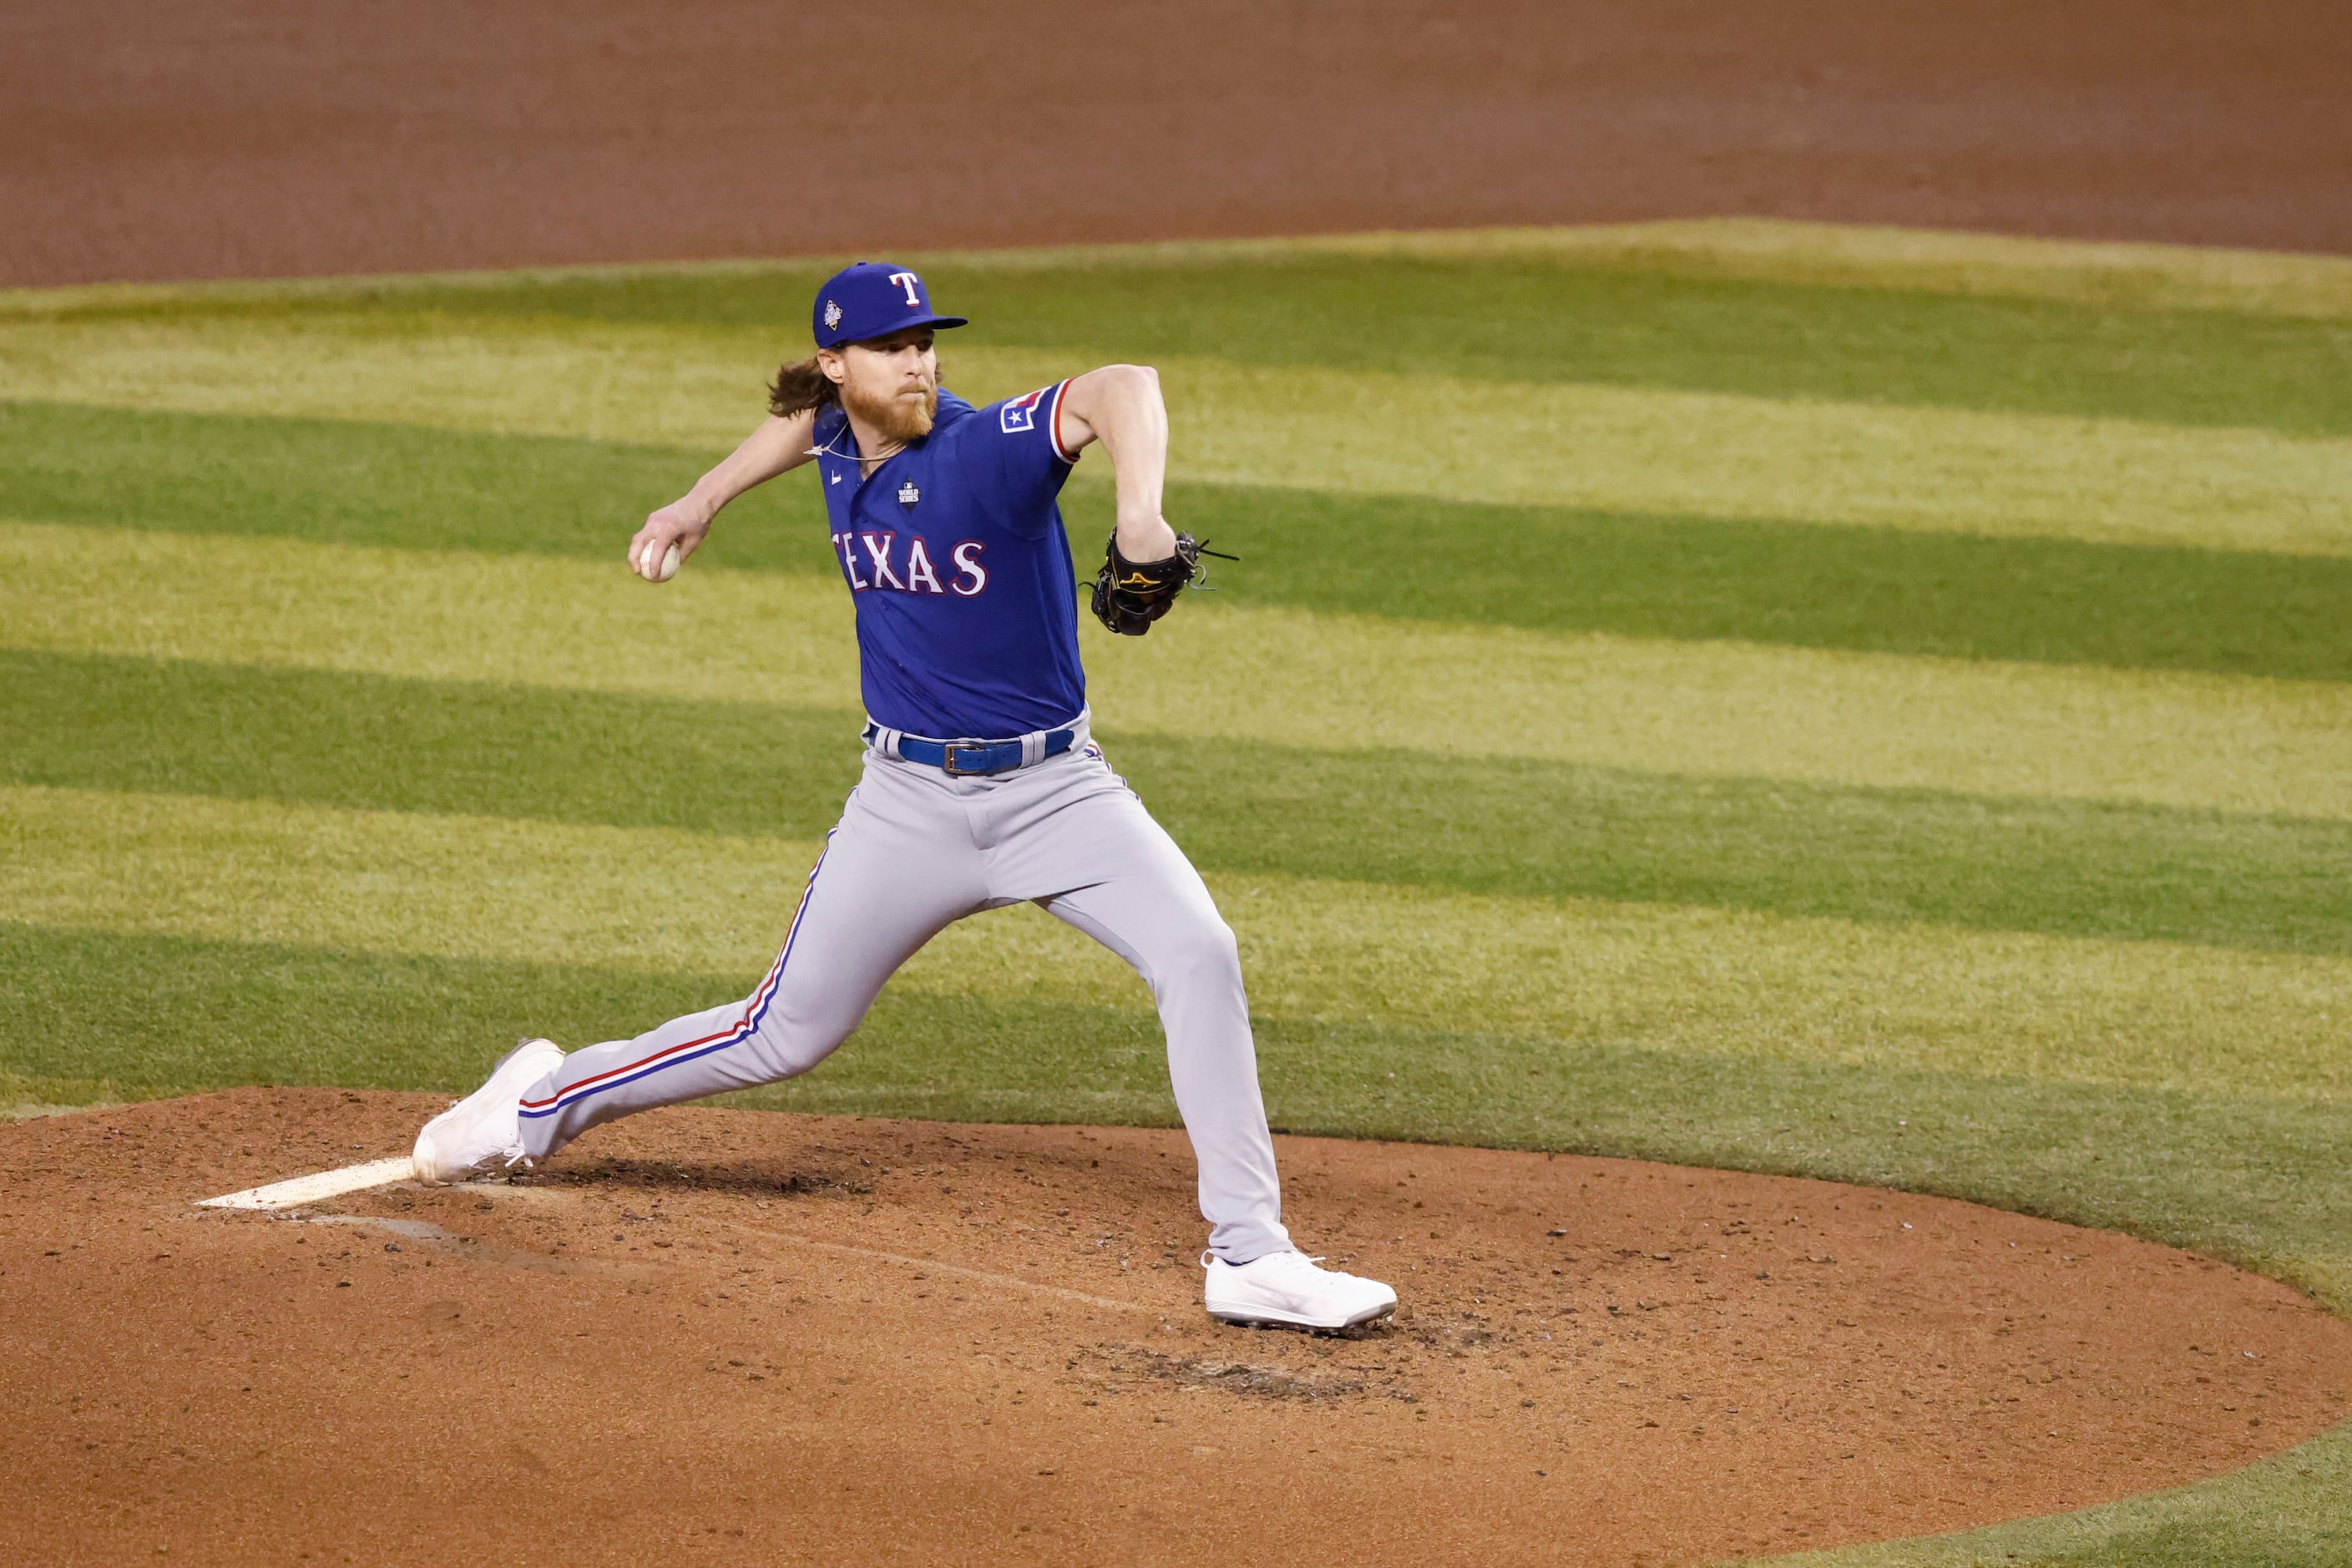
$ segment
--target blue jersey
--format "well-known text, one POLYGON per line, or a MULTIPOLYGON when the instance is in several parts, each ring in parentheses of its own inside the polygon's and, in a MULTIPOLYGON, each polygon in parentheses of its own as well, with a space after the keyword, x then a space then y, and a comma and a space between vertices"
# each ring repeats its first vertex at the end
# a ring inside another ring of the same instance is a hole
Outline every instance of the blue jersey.
POLYGON ((1076 582, 1056 499, 1075 460, 1063 447, 1057 425, 1065 383, 977 410, 942 387, 933 430, 861 478, 856 443, 838 405, 819 412, 814 432, 835 553, 854 595, 865 706, 870 717, 886 727, 932 739, 1003 739, 1065 725, 1079 714, 1087 702, 1076 635, 1076 582))

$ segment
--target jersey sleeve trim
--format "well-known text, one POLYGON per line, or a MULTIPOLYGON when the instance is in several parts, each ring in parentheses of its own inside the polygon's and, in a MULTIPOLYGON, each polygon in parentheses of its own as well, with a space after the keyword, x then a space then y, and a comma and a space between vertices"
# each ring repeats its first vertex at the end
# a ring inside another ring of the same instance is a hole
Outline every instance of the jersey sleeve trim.
POLYGON ((1066 379, 1055 386, 1053 393, 1053 410, 1049 424, 1049 438, 1055 456, 1065 466, 1074 466, 1077 460, 1077 454, 1070 449, 1064 442, 1061 430, 1062 406, 1065 393, 1070 382, 1066 379))

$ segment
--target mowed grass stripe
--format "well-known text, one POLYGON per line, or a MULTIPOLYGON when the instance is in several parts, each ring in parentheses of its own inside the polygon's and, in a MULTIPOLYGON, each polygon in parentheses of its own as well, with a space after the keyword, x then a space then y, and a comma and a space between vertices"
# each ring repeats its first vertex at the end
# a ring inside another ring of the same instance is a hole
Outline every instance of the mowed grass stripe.
MULTIPOLYGON (((1632 223, 1337 235, 1273 241, 1235 241, 1112 247, 1139 265, 1152 252, 1197 250, 1202 261, 1232 250, 1265 257, 1312 252, 1377 258, 1544 258, 1570 266, 1685 278, 2053 301, 2107 310, 2200 310, 2352 321, 2352 258, 2324 255, 2141 242, 2098 242, 1998 234, 1754 217, 1714 217, 1632 223)), ((194 284, 171 290, 183 301, 240 284, 194 284)), ((991 255, 1014 258, 1023 253, 977 253, 971 264, 982 265, 991 255)), ((140 285, 92 289, 92 300, 110 289, 136 290, 140 285)), ((280 298, 287 284, 260 285, 280 298)))
MULTIPOLYGON (((2341 685, 2029 666, 1438 626, 1289 610, 1242 610, 1202 594, 1142 639, 1113 639, 1081 616, 1095 711, 1119 733, 1536 759, 1656 773, 2102 800, 2327 818, 2352 818, 2352 689, 2341 685)), ((0 522, 0 646, 522 684, 826 709, 854 710, 858 684, 848 595, 836 578, 690 568, 671 584, 654 589, 613 563, 0 522)))
MULTIPOLYGON (((1159 360, 1174 421, 1171 471, 1180 479, 1675 516, 1697 515, 2319 554, 2352 553, 2352 438, 2293 437, 2257 428, 2196 428, 2114 418, 1927 409, 1699 392, 1274 365, 1205 356, 1159 360)), ((0 398, 231 414, 337 417, 701 448, 730 448, 761 416, 761 384, 798 331, 348 312, 317 317, 0 321, 0 398)), ((948 383, 978 402, 1048 384, 1108 355, 965 343, 945 358, 948 383)))
POLYGON ((244 666, 0 651, 0 779, 11 784, 297 802, 358 809, 499 817, 814 840, 833 826, 860 766, 859 721, 854 710, 683 700, 676 698, 244 666))
MULTIPOLYGON (((2352 291, 2340 267, 2321 285, 2315 258, 2271 258, 2268 277, 2214 286, 2252 258, 2180 251, 2083 258, 1973 237, 1904 236, 1907 253, 1891 250, 1887 237, 1791 233, 1792 226, 1660 226, 1646 231, 1539 231, 928 257, 922 262, 936 294, 974 319, 958 343, 1048 349, 1115 357, 1192 357, 1515 382, 1583 382, 1819 399, 2261 426, 2304 434, 2352 434, 2352 291), (2294 282, 2316 313, 2267 309, 2294 282), (2185 261, 2202 272, 2202 288, 2179 288, 2185 261)), ((135 293, 59 291, 48 314, 157 319, 363 309, 388 315, 499 316, 791 331, 834 262, 623 268, 199 292, 138 305, 135 293)), ((35 313, 37 298, 21 294, 11 315, 35 313)))
MULTIPOLYGON (((1234 602, 1549 631, 1601 631, 1642 638, 1721 639, 1872 652, 2182 670, 2337 681, 2352 679, 2352 559, 1771 522, 1663 517, 1189 484, 1171 492, 1170 508, 1190 528, 1244 553, 1244 563, 1214 577, 1234 602)), ((1073 528, 1074 543, 1097 547, 1099 530, 1073 528)))
MULTIPOLYGON (((1508 897, 1220 869, 1204 856, 1213 890, 1242 939, 1256 1005, 1282 1016, 1889 1068, 1957 1069, 2172 1088, 2332 1097, 2352 1096, 2352 1073, 2329 1021, 2352 996, 2352 961, 2134 942, 2106 942, 1557 897, 1508 897)), ((0 791, 0 918, 41 924, 479 960, 695 973, 747 988, 774 956, 814 841, 121 793, 16 788, 0 791)), ((946 994, 1149 1009, 1140 982, 1114 956, 1036 910, 1021 909, 963 921, 934 942, 894 984, 946 994)))
MULTIPOLYGON (((2352 948, 2352 824, 1633 773, 1564 765, 1379 752, 1319 752, 1240 742, 1221 747, 1110 731, 1117 763, 1207 865, 1255 871, 1546 896, 1561 894, 2328 952, 2352 948)), ((855 723, 835 710, 800 710, 223 667, 68 658, 0 653, 8 758, 0 775, 28 784, 193 792, 351 805, 803 837, 822 834, 856 774, 855 723)))
POLYGON ((2315 554, 2352 552, 2352 439, 2296 439, 2259 430, 2190 428, 2124 421, 1785 401, 1728 394, 1431 379, 1402 374, 1256 367, 1225 361, 1185 360, 1161 366, 1179 431, 1171 446, 1181 478, 1322 491, 1578 508, 1636 514, 1779 521, 2315 554))
MULTIPOLYGON (((1641 637, 1726 638, 1853 649, 2336 679, 2352 679, 2352 560, 1690 518, 1654 518, 1193 483, 1174 488, 1169 508, 1192 530, 1245 555, 1244 566, 1216 574, 1216 586, 1237 606, 1274 605, 1548 630, 1603 630, 1641 637)), ((68 405, 16 404, 0 415, 0 514, 48 521, 417 548, 521 552, 611 561, 645 510, 683 489, 716 455, 553 438, 452 433, 354 422, 149 413, 68 405)), ((814 486, 795 477, 753 492, 728 513, 703 563, 829 575, 827 526, 814 486)), ((1109 497, 1087 479, 1065 501, 1079 560, 1098 555, 1109 497)))
MULTIPOLYGON (((908 253, 903 258, 931 268, 1055 273, 1075 269, 1179 268, 1333 257, 1435 260, 1544 258, 1567 267, 1694 279, 2057 301, 2105 310, 2204 311, 2352 321, 2352 259, 2323 255, 2155 243, 2095 241, 1759 217, 1715 217, 1610 224, 1361 232, 1298 237, 908 253)), ((846 258, 761 258, 274 279, 225 279, 0 289, 0 314, 23 317, 400 305, 429 300, 462 310, 466 295, 659 279, 756 279, 782 275, 818 280, 846 258)))
POLYGON ((1846 918, 2330 953, 2352 953, 2352 825, 2091 803, 1990 799, 1925 791, 1881 792, 1747 780, 1665 776, 1506 759, 1433 759, 1413 752, 1295 752, 1261 742, 1215 748, 1158 736, 1119 740, 1118 757, 1198 858, 1220 868, 1528 895, 1568 894, 1846 918))
MULTIPOLYGON (((1196 358, 1507 383, 1573 383, 1844 403, 2131 419, 2168 425, 2257 426, 2296 435, 2352 434, 2352 321, 2087 307, 2053 301, 1672 276, 1630 269, 1581 268, 1548 255, 1391 256, 1296 256, 1195 265, 1026 270, 945 267, 927 275, 936 295, 972 317, 971 342, 1172 361, 1196 358)), ((506 296, 513 307, 606 321, 729 321, 749 328, 793 320, 817 280, 797 278, 530 289, 506 296)))
MULTIPOLYGON (((2278 1273, 2342 1306, 2352 1301, 2352 1277, 2339 1248, 2352 1205, 2338 1175, 2352 1154, 2352 1108, 2271 1099, 1726 1057, 1260 1016, 1256 1025, 1263 1078, 1275 1125, 1301 1132, 1598 1152, 1841 1179, 1955 1195, 2189 1246, 2278 1273)), ((0 962, 44 984, 0 991, 0 1068, 32 1079, 75 1077, 153 1089, 252 1081, 461 1089, 520 1032, 590 1041, 721 999, 725 991, 693 974, 587 966, 331 952, 299 946, 45 928, 0 920, 0 962)), ((860 1033, 814 1074, 732 1100, 795 1110, 991 1121, 1173 1124, 1158 1028, 1146 1010, 891 988, 860 1033)))
MULTIPOLYGON (((499 436, 344 420, 174 414, 62 404, 0 405, 0 515, 61 522, 432 550, 453 549, 617 560, 646 513, 682 494, 722 454, 542 437, 499 436)), ((716 545, 733 564, 821 573, 829 556, 822 500, 808 485, 789 479, 751 492, 729 511, 716 545)))
MULTIPOLYGON (((1108 731, 1115 762, 1203 866, 1232 870, 1545 897, 1563 895, 2314 952, 2352 952, 2352 824, 1633 773, 1567 765, 1385 752, 1320 752, 1248 742, 1216 745, 1108 731)), ((243 668, 0 653, 1 777, 26 785, 202 794, 388 809, 814 839, 831 825, 859 766, 854 721, 841 712, 243 668)))
POLYGON ((578 1045, 640 1018, 658 1019, 714 1004, 724 988, 707 975, 625 966, 549 965, 388 952, 337 951, 296 943, 36 927, 0 918, 0 964, 37 983, 0 988, 0 1068, 19 1079, 76 1081, 97 1099, 138 1098, 243 1084, 311 1084, 465 1091, 518 1036, 550 1035, 578 1045))

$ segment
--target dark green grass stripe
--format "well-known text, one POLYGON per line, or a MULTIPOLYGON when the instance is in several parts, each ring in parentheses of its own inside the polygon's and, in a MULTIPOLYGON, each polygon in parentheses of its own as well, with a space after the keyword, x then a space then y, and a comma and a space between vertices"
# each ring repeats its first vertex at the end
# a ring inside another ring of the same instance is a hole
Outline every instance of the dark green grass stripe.
MULTIPOLYGON (((1689 1057, 1622 1045, 1537 1041, 1262 1017, 1256 1022, 1270 1115, 1286 1131, 1643 1157, 1936 1192, 2192 1247, 2293 1274, 2296 1254, 2336 1251, 2352 1223, 2352 1107, 1953 1075, 1689 1057)), ((546 1033, 572 1046, 631 1035, 681 1012, 719 1004, 757 981, 752 973, 729 978, 367 954, 0 924, 0 967, 18 983, 0 990, 0 1071, 169 1089, 257 1082, 461 1090, 520 1033, 546 1033)), ((1173 1124, 1159 1029, 1147 1009, 993 1002, 892 990, 857 1036, 815 1074, 738 1101, 881 1116, 1173 1124)))
MULTIPOLYGON (((635 1034, 674 1016, 741 997, 759 978, 373 953, 48 928, 0 921, 0 969, 13 983, 0 989, 0 1070, 38 1079, 99 1081, 153 1092, 256 1083, 463 1089, 519 1035, 543 1034, 573 1047, 635 1034)), ((898 992, 887 994, 858 1039, 896 1043, 898 1080, 928 1088, 919 1066, 909 1074, 902 1053, 940 1050, 939 1023, 957 1021, 956 1070, 968 1054, 992 1089, 1019 1089, 1074 1106, 1090 1090, 1114 1090, 1141 1120, 1173 1121, 1156 1021, 1146 1012, 1020 1003, 986 1008, 898 992)))
POLYGON ((546 1034, 580 1045, 725 1000, 730 984, 707 977, 374 954, 342 954, 305 948, 55 930, 1 921, 0 1068, 37 1078, 97 1079, 149 1092, 257 1083, 458 1089, 521 1035, 546 1034))
POLYGON ((234 666, 0 651, 0 780, 15 784, 268 799, 349 808, 476 815, 815 839, 835 823, 860 763, 858 711, 704 704, 662 698, 234 666))
POLYGON ((2120 416, 2186 425, 2256 426, 2305 435, 2352 432, 2352 324, 2187 311, 2133 311, 2039 301, 1649 276, 1500 258, 1429 261, 1333 258, 1192 268, 944 274, 933 281, 941 298, 969 298, 976 340, 1095 351, 1107 359, 1209 353, 1247 361, 1509 381, 1552 381, 2041 414, 2120 416))
MULTIPOLYGON (((316 542, 621 559, 629 538, 651 510, 685 492, 717 455, 593 441, 494 435, 322 420, 156 413, 64 405, 17 403, 0 406, 0 515, 58 522, 309 540, 316 542)), ((803 485, 772 484, 731 508, 718 550, 731 564, 824 571, 830 550, 819 500, 803 485), (763 527, 787 507, 804 528, 763 527)))
MULTIPOLYGON (((1540 762, 1453 758, 1407 752, 1332 752, 1171 736, 1113 736, 1111 757, 1203 868, 1541 896, 1570 895, 2325 953, 2352 952, 2352 824, 2121 805, 1652 774, 1540 762)), ((857 766, 853 714, 139 659, 0 653, 0 778, 16 784, 147 790, 812 837, 831 824, 857 766)))
MULTIPOLYGON (((1214 576, 1231 604, 1290 605, 1459 623, 1683 638, 1727 638, 1859 650, 2352 680, 2352 560, 1687 518, 1666 519, 1212 485, 1181 485, 1171 495, 1171 515, 1247 558, 1214 576)), ((429 549, 470 548, 613 560, 646 510, 686 488, 709 456, 581 441, 457 434, 332 422, 163 415, 36 404, 13 405, 0 420, 0 514, 45 520, 429 549)), ((739 568, 831 573, 820 499, 795 476, 752 492, 722 520, 706 561, 739 568)), ((1097 557, 1106 524, 1100 492, 1080 486, 1067 507, 1079 560, 1097 557)))
MULTIPOLYGON (((1729 639, 1860 651, 2344 680, 2352 679, 2352 560, 1802 524, 1636 516, 1234 487, 1179 486, 1169 503, 1184 526, 1246 556, 1213 578, 1235 605, 1275 604, 1425 620, 1681 639, 1729 639)), ((1073 529, 1075 542, 1099 552, 1101 529, 1073 529)))
MULTIPOLYGON (((2352 323, 2177 310, 2141 310, 1907 291, 1665 277, 1524 258, 1394 258, 1301 256, 1185 266, 1097 264, 1017 270, 938 264, 928 276, 937 297, 974 321, 942 341, 950 368, 960 342, 1066 349, 1082 363, 1208 354, 1247 362, 1510 381, 1571 381, 1753 395, 2267 427, 2299 434, 2352 433, 2352 323)), ((735 327, 778 354, 806 353, 810 300, 830 268, 814 265, 754 275, 621 277, 388 291, 359 305, 405 317, 424 312, 735 327)), ((138 309, 129 314, 281 314, 352 310, 349 297, 292 305, 226 302, 138 309)))
POLYGON ((1518 760, 1449 759, 1405 752, 1331 752, 1155 737, 1119 739, 1114 757, 1186 847, 1205 866, 1506 894, 1584 896, 1887 921, 1916 921, 2072 936, 2151 939, 2318 953, 2352 952, 2352 825, 2112 805, 1659 774, 1518 760))

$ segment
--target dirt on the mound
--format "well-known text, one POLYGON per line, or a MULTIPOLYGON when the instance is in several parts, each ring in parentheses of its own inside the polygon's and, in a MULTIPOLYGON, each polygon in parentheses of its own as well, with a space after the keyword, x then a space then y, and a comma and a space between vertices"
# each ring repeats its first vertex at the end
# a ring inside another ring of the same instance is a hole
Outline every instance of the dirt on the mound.
POLYGON ((320 5, 312 0, 17 0, 0 17, 0 285, 473 267, 1751 214, 2136 239, 2352 251, 2352 22, 2336 0, 2075 0, 2063 7, 1979 0, 1889 5, 1835 0, 1632 5, 1591 0, 1381 0, 1002 7, 915 0, 881 6, 782 6, 745 0, 320 5))
POLYGON ((194 1209, 195 1198, 399 1152, 438 1100, 417 1095, 254 1089, 34 1121, 0 1131, 0 1558, 19 1563, 497 1562, 1676 1563, 1942 1531, 2092 1503, 2232 1468, 2341 1420, 2352 1382, 2352 1329, 2276 1283, 2153 1245, 1938 1199, 1626 1162, 1284 1138, 1293 1226, 1309 1248, 1400 1288, 1398 1320, 1338 1338, 1221 1327, 1201 1310, 1190 1151, 1172 1131, 950 1125, 687 1109, 600 1129, 534 1176, 455 1189, 391 1186, 289 1216, 194 1209))

